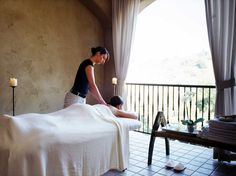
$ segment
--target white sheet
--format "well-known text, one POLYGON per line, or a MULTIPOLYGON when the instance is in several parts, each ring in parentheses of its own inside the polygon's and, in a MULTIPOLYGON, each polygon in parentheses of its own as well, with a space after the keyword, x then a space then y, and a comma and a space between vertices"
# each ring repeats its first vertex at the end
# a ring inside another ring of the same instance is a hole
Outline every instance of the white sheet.
POLYGON ((108 107, 101 105, 81 105, 77 104, 53 113, 45 114, 39 114, 31 113, 12 117, 6 115, 0 117, 0 175, 9 176, 68 176, 93 176, 100 175, 112 168, 122 170, 128 167, 129 138, 128 133, 131 125, 126 121, 133 121, 136 127, 140 127, 140 123, 136 120, 115 118, 108 107))

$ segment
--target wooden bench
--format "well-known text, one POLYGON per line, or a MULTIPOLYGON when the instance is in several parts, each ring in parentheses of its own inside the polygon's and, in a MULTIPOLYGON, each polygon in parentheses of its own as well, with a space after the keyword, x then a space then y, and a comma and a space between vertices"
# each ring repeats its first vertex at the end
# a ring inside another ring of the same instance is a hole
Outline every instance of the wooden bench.
MULTIPOLYGON (((165 138, 166 155, 170 155, 170 150, 169 139, 172 139, 193 144, 201 145, 207 147, 214 147, 230 151, 236 152, 236 145, 234 144, 228 144, 221 142, 208 139, 199 137, 196 133, 190 133, 186 131, 169 130, 166 126, 167 125, 163 112, 158 112, 158 113, 154 122, 150 139, 148 157, 148 165, 152 164, 152 160, 153 150, 156 136, 157 137, 161 137, 165 138), (162 130, 158 130, 161 124, 162 130)), ((231 160, 233 160, 235 156, 232 156, 231 160)))

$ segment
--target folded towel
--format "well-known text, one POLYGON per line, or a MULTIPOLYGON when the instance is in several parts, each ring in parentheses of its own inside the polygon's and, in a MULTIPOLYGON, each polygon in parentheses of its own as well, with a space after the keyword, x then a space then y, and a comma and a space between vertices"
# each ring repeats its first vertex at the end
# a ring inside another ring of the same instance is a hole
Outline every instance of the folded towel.
POLYGON ((214 120, 209 120, 209 128, 213 128, 211 127, 218 128, 228 130, 236 134, 236 122, 229 122, 221 121, 217 119, 212 119, 214 120))
POLYGON ((231 122, 221 121, 218 119, 214 119, 209 121, 209 128, 207 136, 207 138, 218 141, 231 144, 236 144, 236 122, 231 122))

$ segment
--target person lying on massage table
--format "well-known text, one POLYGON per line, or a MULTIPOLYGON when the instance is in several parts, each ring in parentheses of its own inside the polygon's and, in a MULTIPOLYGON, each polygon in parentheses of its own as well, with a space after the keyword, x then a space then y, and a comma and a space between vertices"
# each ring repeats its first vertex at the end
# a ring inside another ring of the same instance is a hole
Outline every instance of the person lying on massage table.
POLYGON ((109 107, 114 115, 118 117, 125 118, 137 119, 137 114, 135 112, 131 112, 123 110, 123 103, 124 103, 122 98, 119 96, 113 96, 110 100, 109 104, 108 102, 109 107))

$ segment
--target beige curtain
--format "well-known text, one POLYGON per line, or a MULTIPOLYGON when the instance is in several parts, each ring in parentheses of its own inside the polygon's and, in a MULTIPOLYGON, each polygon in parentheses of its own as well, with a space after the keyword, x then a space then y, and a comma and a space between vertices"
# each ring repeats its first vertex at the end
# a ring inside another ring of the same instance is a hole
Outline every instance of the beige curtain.
POLYGON ((215 113, 216 117, 228 115, 226 116, 236 115, 236 85, 235 81, 236 73, 236 21, 235 23, 236 17, 235 18, 236 12, 235 13, 236 6, 236 0, 205 0, 206 13, 208 33, 209 40, 212 57, 214 71, 216 83, 217 91, 216 100, 215 113))
POLYGON ((139 10, 139 8, 140 0, 113 0, 112 3, 112 27, 113 43, 114 55, 115 67, 116 77, 118 78, 117 93, 125 98, 126 97, 125 88, 124 90, 125 81, 129 64, 130 56, 131 49, 132 45, 136 22, 137 17, 139 10))

